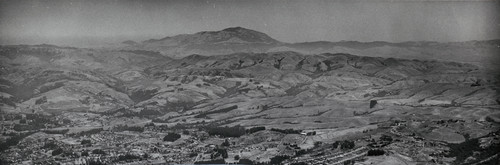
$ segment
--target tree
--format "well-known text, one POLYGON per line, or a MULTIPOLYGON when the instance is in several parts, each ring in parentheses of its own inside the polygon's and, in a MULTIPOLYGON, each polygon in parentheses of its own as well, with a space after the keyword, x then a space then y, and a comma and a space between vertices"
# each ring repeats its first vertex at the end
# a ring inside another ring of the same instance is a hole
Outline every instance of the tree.
POLYGON ((260 131, 265 130, 265 127, 261 126, 263 127, 253 127, 249 129, 246 130, 247 135, 248 134, 252 134, 252 133, 260 131))
MULTIPOLYGON (((216 155, 220 154, 222 157, 223 158, 228 158, 228 154, 226 149, 217 148, 213 150, 217 153, 216 155)), ((214 158, 215 158, 219 156, 214 156, 214 158)))
POLYGON ((217 160, 201 161, 196 162, 193 164, 224 164, 226 163, 224 159, 217 159, 217 160))
POLYGON ((384 135, 381 136, 380 139, 382 141, 392 142, 393 138, 392 140, 392 137, 384 134, 384 135))
POLYGON ((239 164, 251 164, 249 165, 254 164, 251 160, 247 159, 239 159, 238 165, 239 164))
POLYGON ((225 139, 225 141, 220 145, 225 146, 227 147, 231 145, 230 144, 228 140, 229 139, 225 139))
POLYGON ((337 141, 333 143, 332 146, 333 149, 337 149, 339 145, 339 142, 337 141))
POLYGON ((181 139, 181 135, 176 133, 168 133, 163 139, 163 141, 166 141, 173 142, 179 139, 180 137, 181 139))
POLYGON ((135 155, 130 154, 126 153, 128 154, 118 156, 118 160, 121 161, 132 160, 136 159, 140 159, 140 157, 135 155))
POLYGON ((239 137, 245 134, 246 132, 244 128, 244 127, 237 125, 238 126, 230 127, 208 127, 207 129, 207 133, 208 131, 209 135, 219 135, 225 137, 239 137))
POLYGON ((85 151, 81 153, 81 156, 89 156, 89 153, 86 151, 85 151))
POLYGON ((198 156, 198 153, 192 152, 194 153, 190 153, 189 156, 190 157, 194 157, 198 156))
POLYGON ((372 108, 377 104, 377 100, 371 100, 370 103, 370 108, 372 108))
POLYGON ((283 162, 285 160, 290 158, 289 156, 285 155, 279 155, 272 157, 270 160, 270 164, 281 164, 281 162, 283 162))
POLYGON ((318 147, 322 145, 322 142, 321 141, 317 141, 315 142, 314 143, 314 147, 318 147))
POLYGON ((91 140, 85 139, 81 141, 81 145, 91 145, 91 140))
POLYGON ((40 98, 35 101, 35 103, 36 105, 46 103, 47 102, 47 98, 48 97, 44 96, 40 98))
POLYGON ((151 122, 147 124, 146 123, 145 127, 154 127, 156 125, 152 122, 151 122))
POLYGON ((374 150, 369 150, 367 154, 367 156, 377 156, 385 154, 385 151, 376 149, 374 150))
POLYGON ((94 149, 92 152, 92 154, 98 154, 105 155, 106 154, 103 150, 99 149, 94 149))
POLYGON ((55 156, 60 154, 63 153, 63 149, 62 148, 58 148, 58 149, 52 151, 52 156, 55 156))
POLYGON ((355 163, 355 161, 353 160, 348 160, 343 163, 345 165, 354 165, 355 163))
POLYGON ((353 141, 345 140, 346 141, 342 141, 340 145, 341 149, 353 149, 355 147, 355 143, 353 141))

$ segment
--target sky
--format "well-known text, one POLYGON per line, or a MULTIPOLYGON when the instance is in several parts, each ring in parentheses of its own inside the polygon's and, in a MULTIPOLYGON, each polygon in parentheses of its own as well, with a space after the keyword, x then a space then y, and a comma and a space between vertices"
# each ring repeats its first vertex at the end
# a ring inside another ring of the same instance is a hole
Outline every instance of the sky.
POLYGON ((43 43, 61 45, 79 46, 93 44, 112 43, 127 40, 141 41, 154 38, 161 38, 181 34, 190 34, 202 31, 215 31, 238 26, 263 32, 278 40, 285 42, 338 41, 346 40, 367 42, 374 41, 402 42, 407 41, 436 41, 443 42, 498 39, 500 35, 500 1, 473 0, 451 1, 420 1, 358 0, 352 1, 314 0, 186 0, 56 0, 0 0, 0 44, 39 44, 43 43))

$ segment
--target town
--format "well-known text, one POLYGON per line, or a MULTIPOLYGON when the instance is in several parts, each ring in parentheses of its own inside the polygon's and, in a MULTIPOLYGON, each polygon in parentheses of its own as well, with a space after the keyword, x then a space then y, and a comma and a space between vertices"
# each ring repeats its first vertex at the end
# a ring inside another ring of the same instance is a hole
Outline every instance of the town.
POLYGON ((125 125, 106 126, 78 131, 69 130, 70 121, 62 122, 56 122, 53 117, 38 115, 10 115, 2 115, 2 162, 10 164, 70 164, 74 165, 93 164, 214 164, 219 163, 266 164, 367 164, 383 157, 388 161, 403 162, 429 162, 443 164, 459 161, 481 162, 499 158, 496 150, 500 143, 498 131, 492 133, 468 135, 465 139, 458 139, 458 143, 450 139, 435 139, 431 136, 421 137, 417 130, 424 131, 433 127, 462 127, 494 130, 498 126, 478 121, 450 120, 426 121, 416 119, 407 121, 397 120, 377 124, 377 128, 364 130, 349 137, 332 142, 327 139, 317 139, 325 134, 325 130, 300 130, 259 127, 245 128, 240 126, 228 127, 213 126, 209 123, 186 123, 185 125, 148 122, 142 125, 129 126, 125 125), (462 156, 464 151, 456 151, 470 145, 473 150, 467 152, 477 152, 474 158, 462 156))

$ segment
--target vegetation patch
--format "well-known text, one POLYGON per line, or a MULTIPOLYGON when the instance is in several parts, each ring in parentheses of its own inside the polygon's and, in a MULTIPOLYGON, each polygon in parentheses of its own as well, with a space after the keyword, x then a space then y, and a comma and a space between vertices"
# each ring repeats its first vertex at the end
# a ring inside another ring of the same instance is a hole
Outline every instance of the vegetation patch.
POLYGON ((237 104, 226 108, 223 108, 218 110, 202 113, 195 116, 193 117, 198 118, 206 118, 207 116, 207 115, 219 113, 226 113, 230 111, 238 108, 237 104))

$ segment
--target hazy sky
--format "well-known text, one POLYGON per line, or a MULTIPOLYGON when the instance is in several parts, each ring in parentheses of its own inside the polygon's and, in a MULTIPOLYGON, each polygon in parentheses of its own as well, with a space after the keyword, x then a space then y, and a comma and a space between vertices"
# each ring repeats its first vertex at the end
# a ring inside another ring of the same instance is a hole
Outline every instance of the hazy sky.
POLYGON ((495 39, 500 38, 500 1, 397 1, 348 1, 316 0, 231 0, 165 1, 83 0, 74 1, 70 0, 0 0, 0 44, 34 44, 45 43, 65 45, 90 43, 117 42, 130 39, 138 41, 180 34, 219 30, 229 27, 239 26, 263 32, 280 41, 289 42, 354 40, 359 41, 387 41, 391 42, 412 41, 458 41, 495 39))

